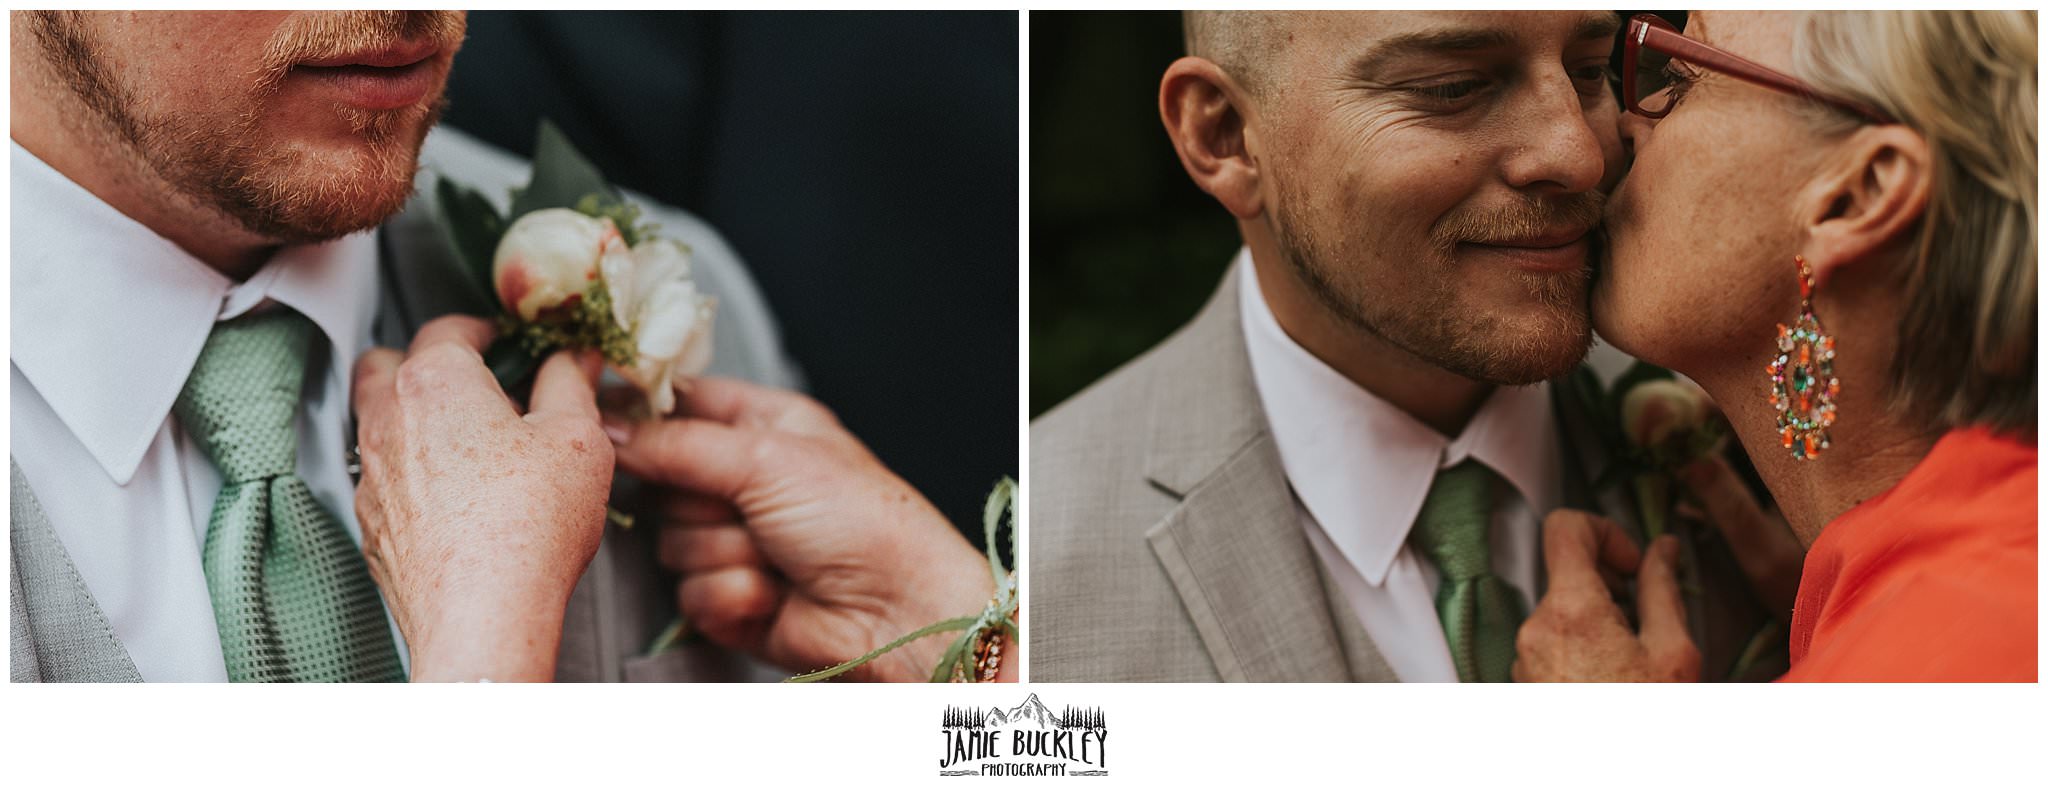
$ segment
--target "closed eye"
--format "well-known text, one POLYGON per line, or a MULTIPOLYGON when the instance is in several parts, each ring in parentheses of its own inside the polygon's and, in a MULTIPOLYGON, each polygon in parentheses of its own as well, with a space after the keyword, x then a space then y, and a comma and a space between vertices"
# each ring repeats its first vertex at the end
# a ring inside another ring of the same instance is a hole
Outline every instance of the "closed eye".
POLYGON ((1669 92, 1670 102, 1675 106, 1698 80, 1698 75, 1694 70, 1678 61, 1674 60, 1667 63, 1663 70, 1663 76, 1669 92))
POLYGON ((1578 91, 1584 96, 1592 96, 1602 94, 1613 79, 1613 75, 1605 64, 1584 66, 1571 70, 1570 75, 1578 91))
POLYGON ((1424 99, 1446 104, 1454 103, 1468 98, 1487 87, 1488 83, 1482 80, 1461 80, 1453 82, 1409 87, 1403 90, 1424 99))

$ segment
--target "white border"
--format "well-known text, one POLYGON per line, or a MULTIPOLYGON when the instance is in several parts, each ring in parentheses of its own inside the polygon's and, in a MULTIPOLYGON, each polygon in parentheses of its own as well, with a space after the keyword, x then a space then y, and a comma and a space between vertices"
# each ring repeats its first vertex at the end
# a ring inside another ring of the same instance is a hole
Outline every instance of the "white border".
MULTIPOLYGON (((2041 686, 1590 686, 1518 687, 1276 685, 1032 685, 1020 686, 440 686, 436 687, 0 686, 1 771, 9 789, 154 789, 192 785, 330 790, 784 789, 799 781, 831 789, 962 789, 1031 782, 936 778, 938 713, 946 704, 1009 706, 1035 691, 1050 705, 1101 706, 1112 724, 1111 777, 1047 783, 1143 789, 1320 784, 1348 789, 1683 790, 2040 789, 2045 713, 2041 686)), ((1019 12, 1019 314, 1020 560, 1030 592, 1028 433, 1029 293, 1029 19, 1019 12)))

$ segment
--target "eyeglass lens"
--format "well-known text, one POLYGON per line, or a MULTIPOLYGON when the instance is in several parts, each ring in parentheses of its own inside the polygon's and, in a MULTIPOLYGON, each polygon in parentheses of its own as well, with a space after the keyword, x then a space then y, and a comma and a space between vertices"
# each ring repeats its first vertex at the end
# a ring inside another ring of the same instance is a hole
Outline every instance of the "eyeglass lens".
POLYGON ((1638 47, 1634 82, 1636 94, 1634 98, 1637 106, 1648 112, 1662 112, 1670 105, 1671 95, 1668 89, 1673 81, 1672 65, 1670 56, 1647 47, 1638 47))

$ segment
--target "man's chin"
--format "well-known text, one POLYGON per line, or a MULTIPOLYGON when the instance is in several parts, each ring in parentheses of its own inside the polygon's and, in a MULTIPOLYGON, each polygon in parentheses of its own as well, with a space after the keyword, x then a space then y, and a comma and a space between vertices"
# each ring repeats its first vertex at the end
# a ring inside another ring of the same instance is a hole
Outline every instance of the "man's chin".
POLYGON ((1583 361, 1591 345, 1592 331, 1583 290, 1571 290, 1534 304, 1517 305, 1513 311, 1496 314, 1493 321, 1473 324, 1474 336, 1460 367, 1448 367, 1472 379, 1495 385, 1529 385, 1563 376, 1583 361))
POLYGON ((1590 333, 1577 336, 1533 342, 1524 340, 1511 344, 1486 365, 1475 370, 1461 373, 1471 379, 1493 385, 1508 386, 1524 386, 1548 381, 1568 374, 1584 360, 1590 347, 1590 333))
POLYGON ((354 135, 340 142, 303 143, 245 166, 236 178, 226 179, 215 185, 216 204, 252 233, 283 243, 294 244, 328 240, 376 227, 401 211, 411 196, 426 126, 405 129, 400 136, 374 140, 354 135))

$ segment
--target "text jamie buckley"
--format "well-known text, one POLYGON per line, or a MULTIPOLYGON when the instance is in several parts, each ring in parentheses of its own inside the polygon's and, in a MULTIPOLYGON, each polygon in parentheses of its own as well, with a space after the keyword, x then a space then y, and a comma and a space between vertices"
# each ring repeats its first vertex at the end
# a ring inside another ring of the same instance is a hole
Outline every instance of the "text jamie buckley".
POLYGON ((983 729, 942 729, 945 744, 942 768, 962 762, 997 759, 1005 756, 1016 759, 1056 759, 1106 769, 1106 729, 1061 730, 983 729), (1006 742, 1010 751, 1006 756, 1000 752, 1006 742), (1009 741, 998 740, 1003 733, 1009 733, 1009 741))

